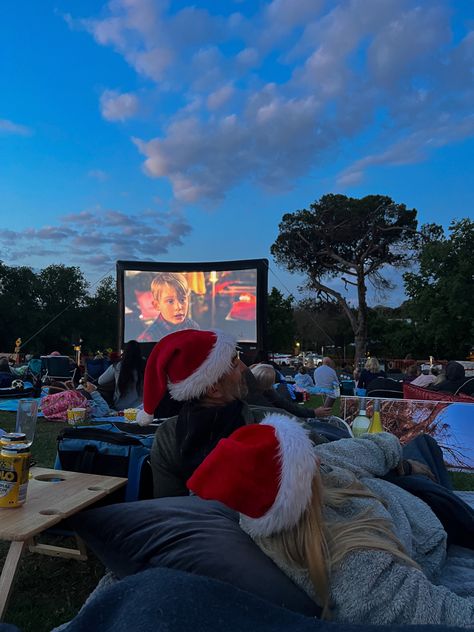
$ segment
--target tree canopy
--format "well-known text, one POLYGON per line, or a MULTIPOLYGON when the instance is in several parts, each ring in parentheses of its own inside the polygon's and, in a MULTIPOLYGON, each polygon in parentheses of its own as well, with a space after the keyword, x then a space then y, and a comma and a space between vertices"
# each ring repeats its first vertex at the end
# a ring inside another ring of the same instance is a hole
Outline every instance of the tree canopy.
POLYGON ((273 287, 268 297, 268 342, 269 350, 273 352, 280 351, 292 351, 294 347, 296 333, 296 329, 293 311, 293 296, 285 297, 277 288, 273 287))
POLYGON ((406 292, 410 299, 408 309, 416 328, 418 337, 434 356, 445 358, 465 358, 474 342, 474 221, 466 218, 451 222, 447 236, 441 225, 429 224, 422 227, 423 242, 419 254, 419 271, 405 273, 404 278, 406 292))
POLYGON ((25 352, 32 353, 56 350, 71 355, 73 345, 78 343, 81 338, 84 342, 84 348, 93 351, 110 347, 115 348, 117 341, 117 301, 114 280, 110 277, 104 279, 97 287, 94 294, 89 294, 89 285, 80 269, 57 264, 51 265, 37 272, 26 266, 12 267, 0 262, 0 343, 0 351, 13 351, 16 339, 21 336, 25 352))
POLYGON ((392 285, 383 273, 386 266, 403 267, 412 259, 417 242, 417 211, 395 202, 388 196, 372 195, 359 199, 341 195, 327 194, 311 204, 310 208, 284 214, 279 227, 279 235, 270 249, 277 262, 283 265, 291 272, 301 272, 307 275, 307 288, 315 291, 318 298, 325 301, 337 303, 350 322, 356 343, 356 358, 365 355, 367 337, 367 282, 380 289, 389 289, 392 285), (348 288, 355 287, 358 302, 355 311, 344 293, 328 283, 337 278, 348 288))

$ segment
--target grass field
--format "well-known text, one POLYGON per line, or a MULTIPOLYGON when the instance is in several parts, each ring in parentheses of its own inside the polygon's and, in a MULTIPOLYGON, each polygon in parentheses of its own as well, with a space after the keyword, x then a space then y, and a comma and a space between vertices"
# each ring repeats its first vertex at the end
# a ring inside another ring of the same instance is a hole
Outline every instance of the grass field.
MULTIPOLYGON (((104 573, 104 567, 92 554, 86 562, 51 557, 27 552, 23 555, 13 592, 4 620, 17 625, 23 632, 48 632, 54 627, 71 619, 77 612, 104 573)), ((35 440, 32 447, 32 456, 38 466, 53 467, 56 451, 56 437, 64 424, 44 421, 39 418, 35 440)), ((14 430, 15 413, 0 412, 0 428, 9 431, 14 430)), ((67 538, 51 536, 42 536, 41 541, 53 544, 70 545, 67 538)), ((0 568, 3 563, 8 550, 8 543, 0 542, 0 568)))
MULTIPOLYGON (((95 586, 105 570, 99 561, 91 554, 89 561, 81 562, 28 553, 23 556, 12 597, 4 621, 15 624, 24 632, 48 632, 54 627, 72 618, 77 612, 95 586)), ((38 466, 53 467, 56 451, 56 437, 65 424, 44 421, 39 419, 36 435, 32 448, 32 456, 38 466)), ((461 490, 474 490, 474 474, 454 473, 452 477, 455 488, 461 490)), ((0 428, 9 431, 14 430, 15 413, 0 412, 0 428)), ((0 568, 2 567, 8 548, 8 544, 0 541, 0 568)), ((41 541, 58 544, 59 537, 43 536, 41 541)), ((317 406, 321 403, 313 398, 305 405, 311 407, 317 406)), ((68 545, 62 537, 59 543, 68 545)))

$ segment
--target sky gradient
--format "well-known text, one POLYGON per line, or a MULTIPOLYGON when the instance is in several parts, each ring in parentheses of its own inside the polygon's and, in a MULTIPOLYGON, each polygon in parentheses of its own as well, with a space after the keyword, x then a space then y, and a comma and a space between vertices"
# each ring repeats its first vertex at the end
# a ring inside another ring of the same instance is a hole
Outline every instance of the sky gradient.
MULTIPOLYGON (((357 196, 379 193, 417 209, 420 223, 437 222, 447 226, 452 218, 473 217, 474 129, 474 3, 470 0, 240 0, 202 1, 194 5, 178 0, 113 0, 109 2, 61 0, 4 0, 1 11, 0 114, 0 259, 10 265, 30 265, 36 268, 60 262, 81 267, 92 282, 114 270, 115 259, 190 261, 268 257, 283 213, 303 208, 327 192, 357 196)), ((304 278, 287 274, 270 260, 269 285, 293 293, 304 278)), ((371 301, 395 304, 403 297, 401 287, 389 297, 371 296, 371 301)))

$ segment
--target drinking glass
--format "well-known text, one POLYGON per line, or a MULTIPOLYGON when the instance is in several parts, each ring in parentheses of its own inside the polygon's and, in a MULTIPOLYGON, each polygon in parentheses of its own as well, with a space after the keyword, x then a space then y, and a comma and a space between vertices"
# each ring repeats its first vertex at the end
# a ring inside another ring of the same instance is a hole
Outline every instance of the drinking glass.
POLYGON ((19 399, 18 404, 15 432, 23 432, 26 436, 26 443, 31 446, 34 438, 38 411, 38 401, 34 399, 19 399))

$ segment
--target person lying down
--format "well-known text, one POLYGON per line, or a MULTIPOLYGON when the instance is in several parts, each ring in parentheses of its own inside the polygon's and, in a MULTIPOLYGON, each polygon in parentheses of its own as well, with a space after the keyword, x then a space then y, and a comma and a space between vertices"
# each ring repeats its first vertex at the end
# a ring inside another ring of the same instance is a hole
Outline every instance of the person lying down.
POLYGON ((446 558, 447 535, 441 523, 427 504, 407 491, 379 477, 399 467, 402 462, 402 450, 399 440, 389 433, 380 433, 314 446, 303 427, 288 417, 270 415, 260 424, 241 427, 227 438, 222 439, 192 475, 187 484, 190 490, 205 499, 220 501, 240 513, 241 526, 273 561, 323 608, 323 618, 343 622, 365 624, 439 624, 467 627, 474 626, 474 593, 464 598, 437 584, 446 558))

